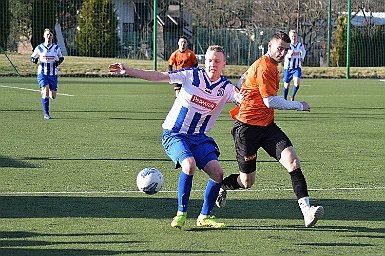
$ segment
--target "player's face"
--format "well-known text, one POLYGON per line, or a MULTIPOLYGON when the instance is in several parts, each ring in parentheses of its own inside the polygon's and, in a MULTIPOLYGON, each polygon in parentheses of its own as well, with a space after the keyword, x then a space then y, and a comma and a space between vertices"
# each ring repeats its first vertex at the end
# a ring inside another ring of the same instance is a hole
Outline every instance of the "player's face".
POLYGON ((207 74, 211 81, 216 81, 220 77, 222 69, 225 67, 226 63, 223 52, 209 51, 207 51, 205 57, 205 70, 207 74))
POLYGON ((290 43, 288 43, 280 39, 275 39, 271 41, 270 41, 268 46, 270 57, 270 58, 274 60, 275 62, 280 63, 284 60, 285 56, 287 53, 290 47, 290 43))
POLYGON ((291 42, 294 43, 297 41, 297 37, 298 37, 297 33, 291 33, 290 36, 291 42))
POLYGON ((51 43, 53 39, 53 34, 51 32, 47 31, 44 33, 44 37, 47 42, 51 43))
POLYGON ((187 40, 186 40, 182 38, 178 41, 179 50, 183 52, 184 51, 187 49, 187 40))

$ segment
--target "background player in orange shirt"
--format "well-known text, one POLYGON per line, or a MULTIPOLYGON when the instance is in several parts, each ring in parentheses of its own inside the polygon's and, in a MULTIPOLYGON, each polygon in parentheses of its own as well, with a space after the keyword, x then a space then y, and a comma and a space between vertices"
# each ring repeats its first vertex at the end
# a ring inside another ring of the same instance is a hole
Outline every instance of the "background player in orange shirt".
MULTIPOLYGON (((189 49, 188 48, 188 44, 187 39, 184 35, 179 38, 178 45, 178 49, 171 54, 169 59, 168 62, 169 67, 169 71, 173 71, 173 66, 175 66, 177 71, 178 70, 185 68, 196 67, 198 66, 198 61, 193 51, 189 49)), ((174 85, 175 95, 177 97, 180 91, 182 85, 180 84, 175 83, 174 85)))
POLYGON ((268 45, 268 52, 249 67, 244 77, 244 82, 241 87, 241 92, 243 99, 238 107, 231 112, 235 121, 232 130, 236 152, 236 156, 240 171, 240 174, 232 174, 224 179, 222 187, 216 203, 218 207, 224 207, 226 200, 226 189, 232 189, 249 188, 255 183, 256 173, 256 162, 258 149, 262 147, 269 155, 277 160, 286 168, 290 175, 294 192, 297 197, 299 206, 303 214, 306 227, 314 226, 324 211, 323 206, 310 206, 307 186, 305 178, 301 170, 300 161, 290 140, 287 136, 274 122, 274 109, 284 109, 288 110, 292 109, 300 111, 310 111, 310 106, 307 102, 288 101, 278 96, 277 97, 280 78, 277 65, 284 60, 290 46, 290 38, 285 32, 277 32, 271 39, 268 45))

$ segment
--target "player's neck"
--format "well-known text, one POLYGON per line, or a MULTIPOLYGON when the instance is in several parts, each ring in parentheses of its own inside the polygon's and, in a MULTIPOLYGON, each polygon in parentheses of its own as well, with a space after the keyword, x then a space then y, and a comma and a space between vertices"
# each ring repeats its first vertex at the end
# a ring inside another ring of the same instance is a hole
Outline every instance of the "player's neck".
POLYGON ((278 62, 272 58, 270 53, 268 52, 264 55, 267 56, 269 60, 275 64, 278 64, 278 62))

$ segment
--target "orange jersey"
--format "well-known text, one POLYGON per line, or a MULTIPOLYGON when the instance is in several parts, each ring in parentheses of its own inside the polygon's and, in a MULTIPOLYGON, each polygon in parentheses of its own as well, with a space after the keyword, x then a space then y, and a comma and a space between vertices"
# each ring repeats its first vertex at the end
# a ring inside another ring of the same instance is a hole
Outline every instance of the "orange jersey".
POLYGON ((192 67, 198 63, 198 61, 193 51, 187 49, 183 52, 179 52, 181 51, 178 49, 172 53, 168 61, 168 65, 172 66, 176 66, 176 69, 179 70, 183 68, 187 68, 192 67))
POLYGON ((277 96, 280 78, 278 69, 276 63, 270 60, 268 56, 264 55, 252 64, 249 68, 243 84, 241 88, 241 92, 243 95, 243 99, 238 108, 231 111, 232 116, 240 121, 251 125, 262 126, 266 126, 274 121, 274 108, 267 108, 262 99, 271 96, 277 96))

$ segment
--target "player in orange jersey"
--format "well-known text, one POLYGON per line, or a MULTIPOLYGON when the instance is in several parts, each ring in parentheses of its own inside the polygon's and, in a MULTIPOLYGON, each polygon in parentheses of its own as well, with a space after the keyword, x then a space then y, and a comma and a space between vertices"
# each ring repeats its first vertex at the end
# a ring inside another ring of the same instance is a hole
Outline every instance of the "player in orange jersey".
POLYGON ((304 216, 305 224, 306 227, 314 226, 325 210, 320 206, 310 206, 307 186, 305 178, 301 170, 300 161, 290 140, 284 132, 278 127, 274 121, 274 109, 280 109, 304 111, 310 111, 310 106, 307 102, 288 101, 278 96, 277 97, 280 78, 277 65, 283 61, 287 53, 290 46, 290 38, 285 32, 277 32, 271 39, 268 45, 268 52, 252 64, 244 75, 244 81, 241 87, 241 92, 243 99, 240 105, 231 112, 235 121, 232 130, 232 134, 235 142, 236 156, 240 171, 240 174, 232 174, 223 180, 223 184, 216 203, 218 207, 224 207, 226 200, 226 189, 233 189, 249 188, 254 184, 256 177, 256 166, 257 152, 259 148, 263 148, 269 155, 277 160, 286 168, 290 175, 294 192, 297 197, 299 206, 304 216))
MULTIPOLYGON (((173 71, 173 66, 175 66, 177 71, 178 70, 185 68, 196 67, 198 66, 198 61, 193 51, 189 49, 188 48, 188 44, 187 39, 184 35, 179 38, 178 45, 178 49, 172 53, 168 61, 169 67, 169 71, 173 71)), ((182 84, 178 84, 174 83, 175 96, 177 97, 180 91, 182 84)))

